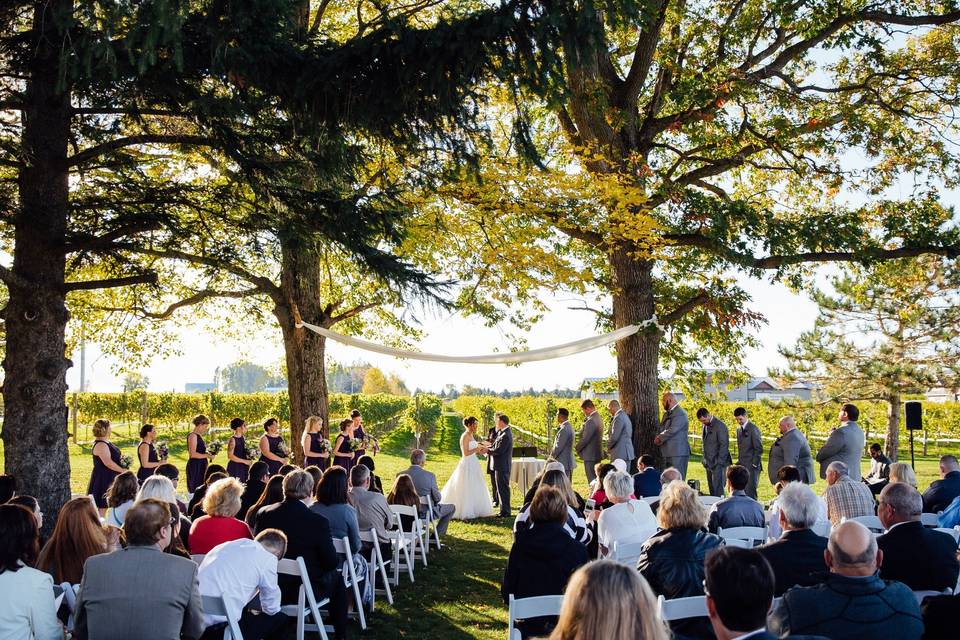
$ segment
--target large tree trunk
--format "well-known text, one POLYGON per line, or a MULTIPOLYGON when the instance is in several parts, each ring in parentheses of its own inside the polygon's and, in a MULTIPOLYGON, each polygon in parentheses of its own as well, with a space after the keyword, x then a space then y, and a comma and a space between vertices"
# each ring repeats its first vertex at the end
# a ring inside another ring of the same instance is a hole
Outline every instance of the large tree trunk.
POLYGON ((898 458, 899 440, 899 431, 902 406, 902 400, 900 394, 896 393, 891 395, 887 398, 888 408, 888 419, 885 443, 885 452, 892 462, 896 462, 898 458))
MULTIPOLYGON (((660 465, 659 448, 653 444, 659 425, 659 405, 658 371, 659 351, 662 335, 658 328, 650 327, 616 343, 620 399, 634 426, 634 446, 637 457, 646 453, 654 455, 660 465)), ((609 256, 613 281, 613 321, 616 329, 648 320, 654 315, 654 295, 653 291, 652 262, 634 260, 626 249, 614 248, 609 256)))
POLYGON ((303 463, 303 453, 300 441, 306 418, 315 414, 323 419, 325 436, 329 437, 327 386, 325 375, 325 338, 309 330, 296 328, 292 305, 296 307, 304 321, 320 324, 325 316, 320 307, 320 279, 318 255, 311 241, 303 241, 294 233, 280 236, 282 257, 281 288, 284 301, 275 305, 274 311, 282 330, 287 369, 291 427, 291 446, 296 462, 303 463))
POLYGON ((70 497, 70 472, 67 442, 66 371, 72 364, 65 356, 65 328, 69 316, 64 299, 65 262, 64 245, 68 213, 69 185, 66 161, 70 127, 69 93, 60 86, 59 54, 63 39, 59 31, 63 15, 70 12, 70 1, 37 3, 33 19, 36 38, 27 89, 22 135, 24 168, 19 173, 20 206, 15 220, 13 275, 17 281, 9 286, 9 300, 4 312, 6 335, 3 432, 5 472, 17 478, 19 493, 36 496, 46 514, 44 532, 50 532, 59 509, 70 497))

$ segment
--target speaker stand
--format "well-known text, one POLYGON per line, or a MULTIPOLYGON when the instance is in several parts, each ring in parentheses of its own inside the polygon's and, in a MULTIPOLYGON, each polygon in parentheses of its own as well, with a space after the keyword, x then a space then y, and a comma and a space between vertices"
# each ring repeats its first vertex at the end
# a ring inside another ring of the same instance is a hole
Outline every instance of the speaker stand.
POLYGON ((909 432, 910 447, 911 461, 911 468, 915 470, 914 447, 914 439, 913 435, 915 431, 911 429, 909 432))

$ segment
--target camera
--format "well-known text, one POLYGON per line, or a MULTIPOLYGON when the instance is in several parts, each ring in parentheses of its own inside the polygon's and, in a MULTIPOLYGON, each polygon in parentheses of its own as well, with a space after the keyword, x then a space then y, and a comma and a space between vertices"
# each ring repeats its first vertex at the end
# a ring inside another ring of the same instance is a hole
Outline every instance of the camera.
POLYGON ((688 486, 696 491, 699 496, 700 492, 700 487, 701 487, 699 479, 688 479, 687 482, 688 486))

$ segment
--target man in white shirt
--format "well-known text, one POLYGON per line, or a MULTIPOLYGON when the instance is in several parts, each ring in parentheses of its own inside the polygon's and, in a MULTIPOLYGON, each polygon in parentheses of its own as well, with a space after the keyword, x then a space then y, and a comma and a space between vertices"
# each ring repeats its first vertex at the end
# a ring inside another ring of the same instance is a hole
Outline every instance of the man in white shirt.
POLYGON ((709 618, 717 640, 774 640, 775 636, 766 630, 766 618, 774 597, 774 574, 768 562, 757 552, 751 549, 723 546, 706 557, 704 588, 709 618))
MULTIPOLYGON (((256 640, 270 635, 286 623, 287 617, 280 612, 281 594, 278 584, 278 561, 285 555, 287 544, 286 534, 276 529, 264 529, 254 540, 240 539, 221 544, 213 548, 205 557, 198 571, 199 590, 201 595, 223 597, 225 606, 239 622, 243 637, 248 640, 256 640), (259 595, 258 614, 252 615, 246 606, 259 595)), ((207 630, 204 637, 221 637, 225 617, 204 614, 207 630)))

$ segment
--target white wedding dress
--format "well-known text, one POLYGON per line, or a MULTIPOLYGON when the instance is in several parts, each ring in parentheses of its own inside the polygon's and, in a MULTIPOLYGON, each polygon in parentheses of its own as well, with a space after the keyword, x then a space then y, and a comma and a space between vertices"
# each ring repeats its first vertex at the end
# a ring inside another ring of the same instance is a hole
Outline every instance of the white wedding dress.
POLYGON ((476 456, 477 443, 466 431, 461 440, 461 448, 462 456, 454 471, 441 490, 441 503, 454 505, 455 509, 453 518, 463 520, 494 516, 494 510, 491 498, 487 490, 485 474, 479 461, 476 456))

